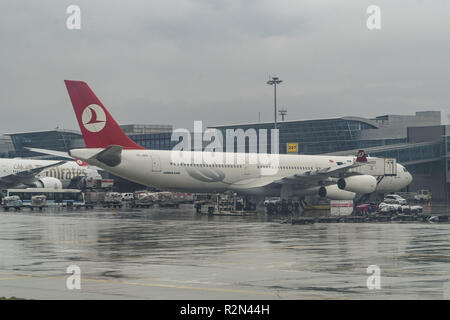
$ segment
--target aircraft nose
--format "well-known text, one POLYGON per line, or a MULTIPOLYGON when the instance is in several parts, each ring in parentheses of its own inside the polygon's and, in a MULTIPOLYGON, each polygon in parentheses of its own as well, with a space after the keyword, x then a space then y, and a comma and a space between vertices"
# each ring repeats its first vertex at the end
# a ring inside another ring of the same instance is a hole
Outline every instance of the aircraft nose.
POLYGON ((408 172, 407 173, 407 178, 408 184, 412 182, 413 180, 413 179, 412 175, 408 172))

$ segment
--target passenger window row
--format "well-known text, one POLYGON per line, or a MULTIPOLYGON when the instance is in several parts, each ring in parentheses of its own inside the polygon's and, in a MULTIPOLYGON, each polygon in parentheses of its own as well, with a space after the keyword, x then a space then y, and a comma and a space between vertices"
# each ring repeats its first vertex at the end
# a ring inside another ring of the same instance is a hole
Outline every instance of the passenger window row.
POLYGON ((276 169, 274 168, 285 170, 311 170, 315 169, 313 167, 295 166, 281 166, 277 167, 273 166, 259 166, 256 168, 267 168, 276 169))
MULTIPOLYGON (((200 164, 176 163, 170 162, 170 165, 174 166, 193 167, 204 167, 225 168, 242 168, 242 165, 238 165, 218 164, 200 164)), ((272 169, 293 170, 311 170, 315 169, 313 167, 297 166, 281 166, 277 167, 273 166, 259 166, 258 164, 257 168, 260 169, 266 168, 268 169, 272 169)))
POLYGON ((208 167, 227 168, 242 168, 242 165, 237 165, 219 164, 198 164, 176 163, 170 162, 170 165, 176 166, 191 167, 208 167))

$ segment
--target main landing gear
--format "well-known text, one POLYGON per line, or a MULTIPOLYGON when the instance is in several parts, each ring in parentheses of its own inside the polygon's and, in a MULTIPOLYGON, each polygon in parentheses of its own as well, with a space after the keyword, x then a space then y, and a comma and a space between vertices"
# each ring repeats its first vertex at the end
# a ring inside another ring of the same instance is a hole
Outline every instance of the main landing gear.
POLYGON ((302 212, 304 207, 304 200, 278 199, 276 200, 265 200, 266 213, 270 215, 275 215, 273 214, 282 215, 292 215, 296 213, 302 212))

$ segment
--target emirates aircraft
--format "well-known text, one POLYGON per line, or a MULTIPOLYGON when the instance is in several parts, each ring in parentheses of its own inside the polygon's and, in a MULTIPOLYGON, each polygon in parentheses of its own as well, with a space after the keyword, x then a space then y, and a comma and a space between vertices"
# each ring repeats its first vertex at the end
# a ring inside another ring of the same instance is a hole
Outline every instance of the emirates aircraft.
POLYGON ((279 196, 283 199, 301 198, 307 195, 318 195, 332 199, 354 199, 355 193, 368 194, 375 192, 382 193, 397 191, 407 186, 412 180, 412 176, 402 165, 394 163, 395 174, 388 175, 382 174, 376 175, 364 174, 364 167, 369 168, 377 158, 367 158, 362 150, 357 156, 301 155, 286 155, 227 153, 214 153, 215 162, 204 160, 212 157, 211 152, 197 151, 147 150, 133 142, 122 130, 104 106, 85 82, 65 80, 66 86, 87 148, 70 150, 70 155, 126 179, 163 190, 191 192, 221 192, 229 190, 251 196, 279 196), (269 163, 263 159, 276 159, 269 163), (252 157, 257 161, 249 161, 252 157))
POLYGON ((0 159, 0 188, 4 189, 18 187, 22 186, 60 189, 67 186, 73 178, 80 177, 94 177, 99 176, 98 171, 90 166, 85 162, 80 160, 74 161, 37 160, 31 159, 14 158, 12 159, 0 159))

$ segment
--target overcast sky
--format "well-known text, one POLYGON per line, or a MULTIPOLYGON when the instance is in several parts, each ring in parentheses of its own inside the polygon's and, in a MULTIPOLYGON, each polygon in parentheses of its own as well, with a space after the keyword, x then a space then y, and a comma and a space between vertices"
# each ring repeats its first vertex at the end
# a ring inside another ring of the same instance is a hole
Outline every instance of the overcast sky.
POLYGON ((262 121, 273 121, 273 89, 265 83, 270 75, 276 75, 285 81, 278 87, 278 105, 288 108, 288 120, 349 116, 372 117, 386 113, 411 114, 419 110, 448 110, 450 105, 450 0, 421 1, 417 0, 328 1, 318 0, 209 0, 49 1, 2 0, 0 4, 0 120, 2 133, 56 128, 78 129, 63 79, 85 80, 119 123, 172 124, 176 127, 193 128, 193 120, 203 120, 205 125, 251 122, 258 121, 258 111, 262 121), (72 3, 81 7, 81 30, 67 30, 66 25, 66 9, 72 3), (381 7, 381 30, 368 30, 366 9, 371 3, 381 7))

